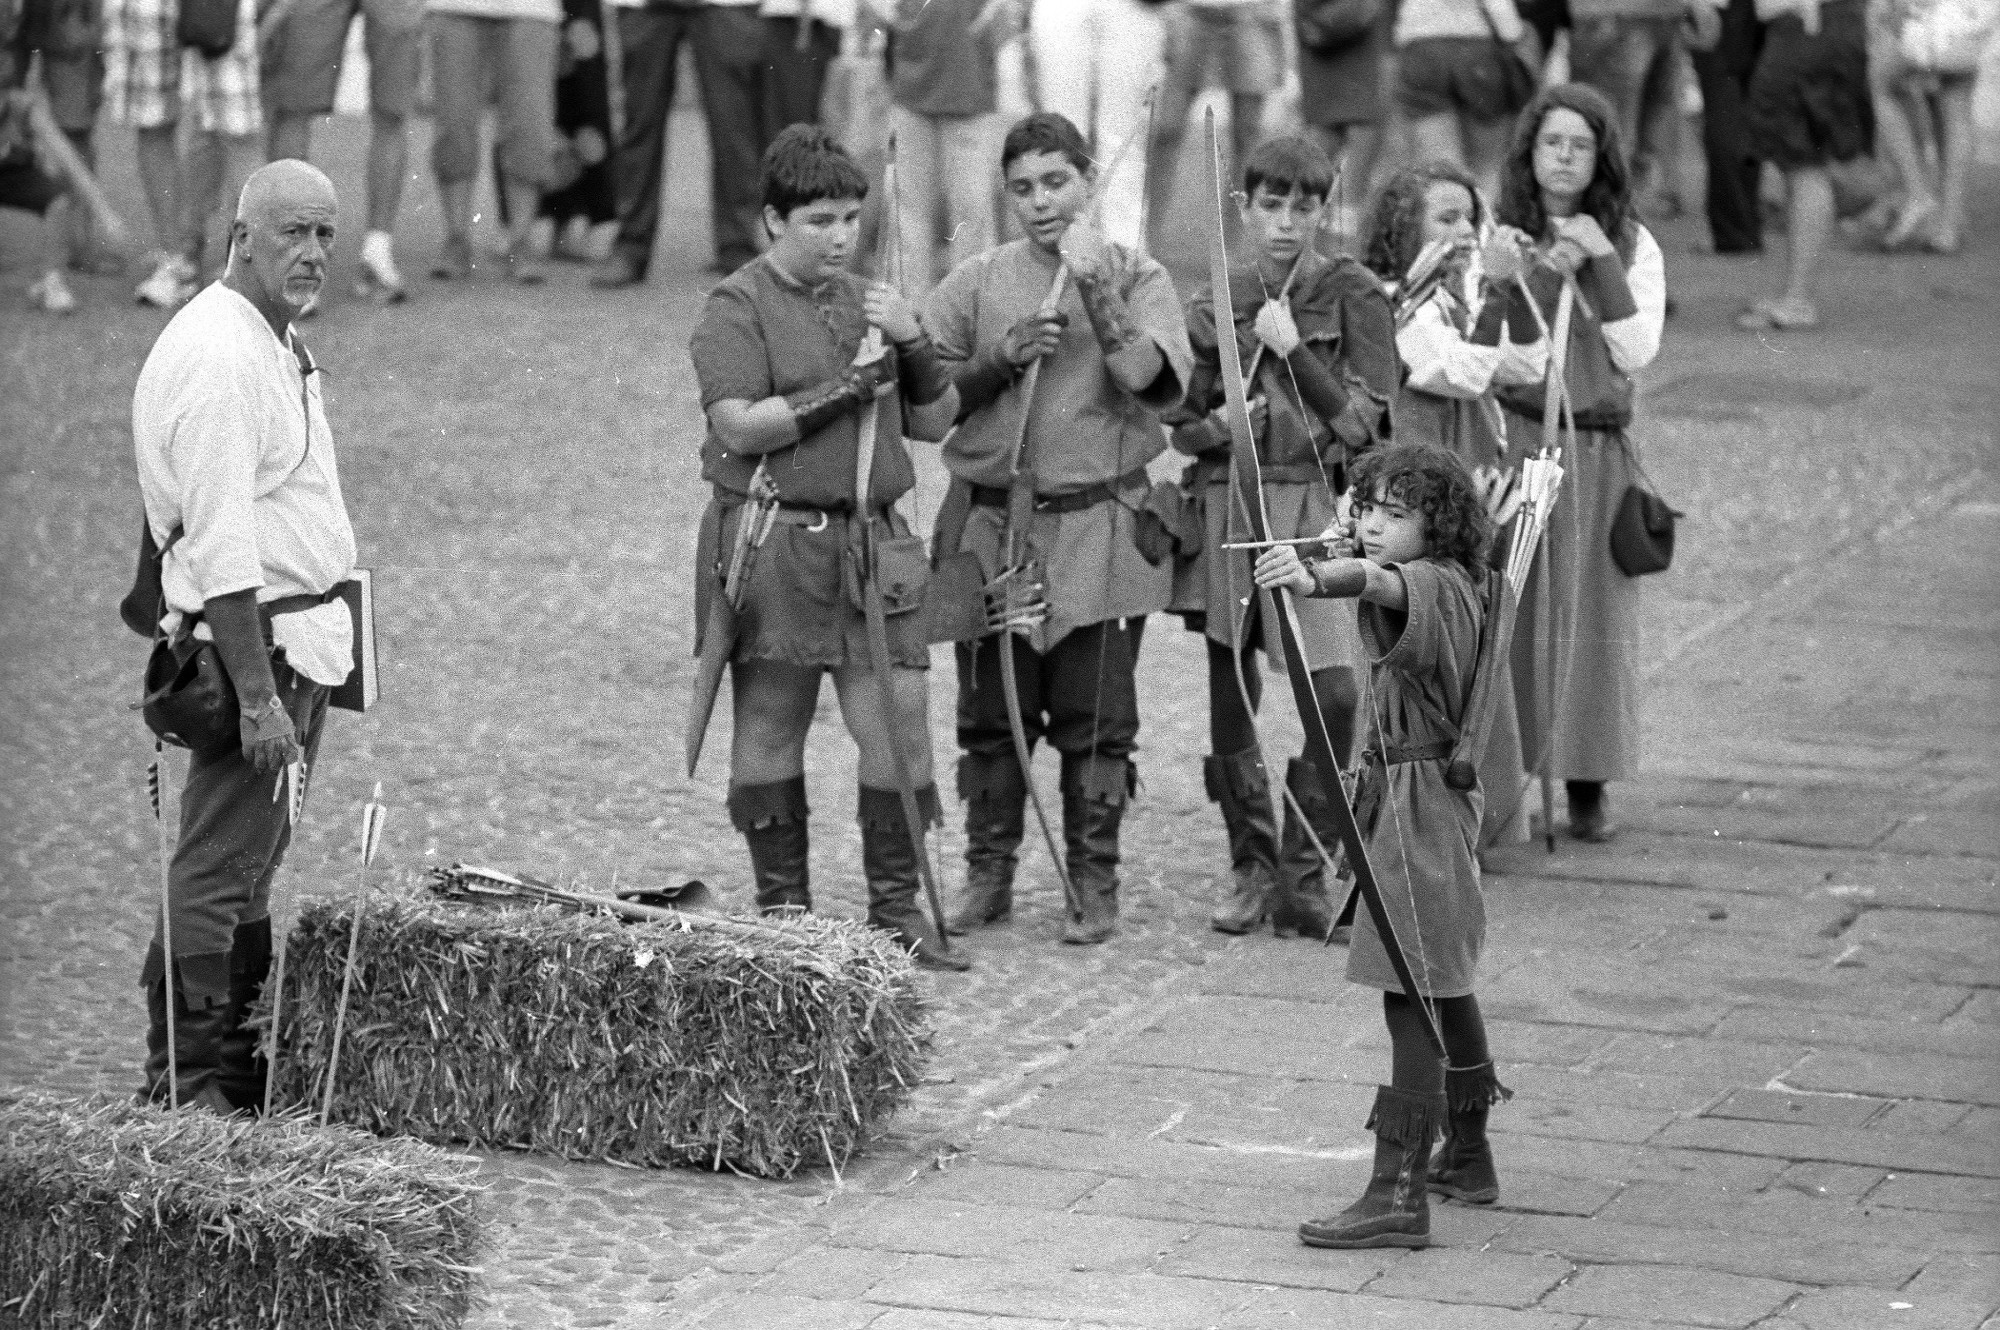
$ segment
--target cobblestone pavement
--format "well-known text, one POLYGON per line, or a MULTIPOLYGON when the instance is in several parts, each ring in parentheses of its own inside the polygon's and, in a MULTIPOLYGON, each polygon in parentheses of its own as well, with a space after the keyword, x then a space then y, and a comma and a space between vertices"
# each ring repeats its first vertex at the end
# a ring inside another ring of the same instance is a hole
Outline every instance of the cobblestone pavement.
MULTIPOLYGON (((1675 571, 1654 581, 1645 613, 1660 665, 1648 702, 1649 774, 1620 800, 1631 833, 1610 851, 1530 857, 1496 885, 1492 1011, 1521 1095, 1508 1112, 1509 1209, 1445 1214, 1446 1249, 1397 1262, 1307 1262, 1282 1231, 1346 1187, 1380 1040, 1325 955, 1302 943, 1226 942, 1202 926, 1224 849, 1197 775, 1205 741, 1196 643, 1162 619, 1146 638, 1145 796, 1130 819, 1127 926, 1114 945, 1081 953, 1054 945, 1055 895, 1031 848, 1027 905, 1012 926, 972 941, 974 974, 937 981, 940 1039, 930 1078, 867 1161, 784 1184, 490 1155, 493 1240, 479 1325, 972 1325, 987 1315, 1148 1325, 1315 1323, 1316 1288, 1369 1288, 1353 1316, 1411 1297, 1542 1306, 1523 1326, 1659 1311, 1683 1287, 1719 1290, 1681 1320, 1736 1325, 1782 1304, 1798 1326, 1878 1325, 1863 1299, 1894 1276, 1974 1302, 1992 1285, 1993 1188, 1968 1161, 1990 1160, 1995 1100, 1969 1064, 1991 987, 1991 673, 1920 621, 1850 607, 1844 581, 1917 536, 1978 527, 1994 445, 1989 334, 2000 282, 1988 232, 1960 260, 1854 258, 1813 338, 1758 340, 1726 328, 1750 271, 1686 256, 1685 226, 1664 233, 1682 307, 1649 388, 1641 434, 1659 485, 1692 514, 1675 571), (1849 617, 1772 624, 1811 595, 1849 617), (1839 1237, 1839 1259, 1810 1258, 1808 1221, 1839 1237), (1142 1280, 1174 1280, 1184 1302, 1151 1303, 1142 1280), (1907 1272, 1871 1248, 1930 1254, 1907 1272), (980 1286, 981 1258, 1013 1273, 980 1286)), ((654 285, 606 297, 566 270, 543 291, 429 284, 395 313, 337 300, 307 332, 322 362, 364 559, 377 569, 388 680, 378 713, 336 717, 279 896, 281 922, 302 893, 352 890, 355 811, 378 778, 391 808, 381 874, 459 857, 629 883, 697 876, 736 892, 745 878, 712 764, 694 786, 678 774, 697 411, 682 349, 699 305, 703 198, 677 195, 654 285)), ((143 1025, 135 983, 158 879, 140 774, 150 753, 126 704, 143 649, 116 624, 138 511, 126 427, 131 380, 160 324, 113 279, 86 279, 84 313, 60 323, 0 318, 5 597, 20 627, 0 660, 6 903, 0 1083, 117 1093, 134 1082, 143 1025)), ((850 759, 830 724, 810 750, 819 895, 832 910, 860 914, 850 759)), ((335 121, 324 150, 351 206, 360 200, 357 127, 335 121)), ((403 264, 421 272, 434 226, 422 181, 407 205, 403 264)), ((1413 1324, 1514 1325, 1504 1312, 1427 1310, 1413 1324)), ((934 672, 933 734, 949 754, 950 667, 934 672)), ((1991 592, 1990 556, 1945 590, 1991 592)), ((681 126, 674 160, 699 160, 698 133, 681 126)), ((135 183, 113 170, 113 192, 136 209, 135 183)), ((1279 752, 1296 742, 1281 713, 1270 726, 1279 752)))

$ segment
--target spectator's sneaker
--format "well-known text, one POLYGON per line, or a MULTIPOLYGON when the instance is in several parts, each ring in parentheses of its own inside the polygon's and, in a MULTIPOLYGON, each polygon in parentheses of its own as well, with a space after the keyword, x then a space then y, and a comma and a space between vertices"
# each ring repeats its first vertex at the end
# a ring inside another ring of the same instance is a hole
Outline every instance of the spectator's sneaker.
POLYGON ((73 312, 77 307, 77 301, 60 272, 52 270, 28 288, 29 300, 37 307, 48 313, 61 315, 73 312))
POLYGON ((385 304, 403 303, 409 296, 387 245, 373 250, 365 241, 360 258, 360 269, 354 285, 354 294, 385 304))
POLYGON ((154 272, 135 288, 135 298, 140 303, 163 309, 175 309, 199 292, 198 272, 192 261, 182 256, 166 256, 161 259, 154 272))
POLYGON ((471 277, 473 269, 472 249, 469 238, 460 236, 449 236, 443 243, 431 270, 431 276, 438 280, 466 280, 471 277))
POLYGON ((500 256, 508 278, 517 284, 526 285, 540 285, 546 281, 546 271, 530 254, 510 249, 500 256))
POLYGON ((615 252, 593 271, 590 281, 590 286, 600 289, 617 289, 643 283, 646 275, 639 265, 629 254, 615 252))

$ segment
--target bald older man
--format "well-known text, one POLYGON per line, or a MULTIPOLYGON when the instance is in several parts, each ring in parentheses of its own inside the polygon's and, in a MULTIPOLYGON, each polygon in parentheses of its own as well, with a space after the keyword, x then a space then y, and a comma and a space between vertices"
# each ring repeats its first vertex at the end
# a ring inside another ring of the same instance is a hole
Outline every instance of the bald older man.
POLYGON ((320 170, 286 159, 260 168, 245 182, 232 226, 227 271, 175 314, 149 353, 132 400, 135 453, 146 518, 162 557, 163 616, 156 628, 184 658, 212 641, 240 702, 238 741, 191 755, 168 886, 174 982, 169 989, 162 937, 157 931, 142 974, 150 1015, 145 1095, 169 1098, 168 1002, 174 1002, 174 1066, 178 1100, 226 1113, 259 1107, 265 1070, 242 1020, 261 992, 270 961, 269 885, 290 839, 292 802, 284 793, 288 768, 302 790, 318 746, 330 689, 352 671, 351 622, 337 588, 351 576, 355 550, 315 363, 290 326, 324 283, 338 213, 335 190, 320 170))

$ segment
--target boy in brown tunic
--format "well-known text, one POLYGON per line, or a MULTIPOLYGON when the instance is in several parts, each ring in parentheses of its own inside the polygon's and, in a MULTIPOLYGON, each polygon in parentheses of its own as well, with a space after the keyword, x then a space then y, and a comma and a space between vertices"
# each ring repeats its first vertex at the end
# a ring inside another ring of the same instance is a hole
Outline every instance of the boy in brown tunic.
POLYGON ((1039 573, 1046 618, 959 645, 959 794, 967 803, 968 881, 947 925, 956 933, 1009 915, 1015 857, 1022 836, 1027 780, 1013 747, 999 652, 1013 651, 1027 741, 1045 737, 1061 754, 1065 860, 1084 915, 1064 932, 1064 941, 1094 945, 1115 931, 1119 827, 1136 778, 1131 759, 1139 726, 1134 672, 1143 616, 1167 605, 1171 569, 1150 562, 1138 549, 1138 515, 1149 491, 1146 464, 1165 449, 1156 413, 1181 399, 1191 359, 1178 301, 1165 269, 1142 254, 1109 240, 1085 219, 1096 170, 1076 126, 1058 114, 1037 113, 1011 127, 1000 158, 1009 199, 1026 236, 959 265, 931 295, 925 314, 957 384, 959 427, 944 452, 961 518, 939 523, 939 553, 974 555, 989 584, 1005 571, 1013 545, 1039 573), (1034 511, 1026 532, 1009 531, 1008 498, 1017 459, 1034 486, 1034 511), (1059 268, 1067 272, 1055 313, 1041 312, 1059 268), (1026 392, 1027 368, 1039 362, 1033 393, 1026 392))
POLYGON ((714 289, 689 347, 709 421, 702 472, 715 491, 701 527, 697 614, 724 591, 722 552, 735 549, 738 524, 754 519, 763 533, 737 589, 737 634, 729 657, 734 725, 728 807, 749 843, 759 909, 810 908, 804 748, 823 673, 832 674, 844 720, 859 749, 859 805, 871 924, 891 932, 928 968, 965 969, 965 962, 940 949, 916 902, 920 868, 895 777, 900 745, 926 826, 939 819, 928 735, 927 645, 916 612, 888 617, 889 662, 872 660, 854 572, 857 550, 900 547, 913 539, 893 503, 914 484, 913 464, 890 425, 900 417, 910 437, 934 441, 950 430, 957 396, 912 305, 888 285, 869 285, 845 268, 857 242, 866 180, 842 147, 817 127, 796 124, 781 133, 765 155, 762 168, 763 216, 773 246, 714 289), (903 411, 883 410, 866 496, 856 493, 864 414, 889 394, 899 394, 903 411), (893 714, 884 715, 874 669, 889 669, 893 714), (870 328, 880 330, 885 347, 872 356, 860 353, 870 328))
POLYGON ((1421 992, 1404 994, 1368 912, 1357 918, 1346 972, 1350 981, 1382 989, 1394 1060, 1390 1085, 1381 1088, 1368 1125, 1378 1138, 1372 1177, 1361 1199, 1336 1216, 1301 1224, 1302 1241, 1322 1247, 1426 1246, 1430 1230, 1426 1187, 1480 1205, 1497 1200, 1498 1183, 1485 1133, 1487 1109, 1509 1093, 1497 1081, 1472 986, 1486 928, 1476 848, 1483 798, 1479 789, 1455 790, 1445 777, 1471 695, 1485 610, 1479 579, 1492 529, 1468 472, 1452 454, 1425 444, 1370 453, 1353 466, 1354 522, 1362 557, 1303 562, 1291 546, 1271 548, 1256 563, 1256 583, 1306 596, 1358 597, 1362 645, 1372 665, 1364 710, 1370 729, 1356 814, 1395 930, 1421 992), (1425 1037, 1416 1001, 1433 1012, 1448 1058, 1440 1061, 1425 1037), (1442 1121, 1450 1132, 1435 1170, 1429 1169, 1433 1133, 1442 1121))

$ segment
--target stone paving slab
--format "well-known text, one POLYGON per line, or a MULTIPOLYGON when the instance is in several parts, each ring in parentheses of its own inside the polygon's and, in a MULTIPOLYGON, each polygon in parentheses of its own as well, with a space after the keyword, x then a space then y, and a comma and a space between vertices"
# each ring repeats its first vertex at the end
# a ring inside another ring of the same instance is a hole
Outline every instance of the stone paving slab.
POLYGON ((1586 1268, 1547 1298, 1543 1305, 1552 1311, 1588 1314, 1625 1314, 1642 1307, 1670 1308, 1675 1319, 1697 1326, 1749 1327, 1778 1310, 1803 1291, 1799 1287, 1774 1280, 1710 1273, 1691 1281, 1685 1271, 1661 1266, 1635 1265, 1595 1265, 1586 1268))

